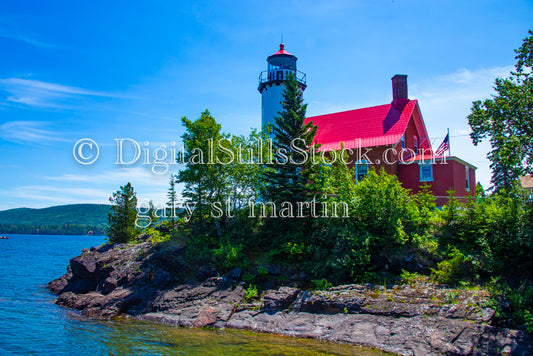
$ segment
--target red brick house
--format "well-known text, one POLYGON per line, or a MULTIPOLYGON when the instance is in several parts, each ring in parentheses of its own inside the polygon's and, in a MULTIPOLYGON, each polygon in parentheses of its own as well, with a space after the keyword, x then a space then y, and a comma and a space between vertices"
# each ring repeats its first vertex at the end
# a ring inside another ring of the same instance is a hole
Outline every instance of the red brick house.
POLYGON ((311 122, 318 127, 316 142, 321 144, 320 151, 331 151, 340 150, 342 146, 350 155, 349 165, 355 168, 357 181, 367 174, 369 166, 373 166, 379 171, 383 166, 387 173, 396 175, 404 187, 411 190, 411 194, 416 194, 424 184, 429 184, 433 193, 437 198, 437 205, 441 207, 446 201, 447 191, 453 189, 457 197, 465 197, 475 195, 475 173, 476 167, 454 156, 436 156, 432 148, 419 105, 417 100, 408 100, 407 75, 396 75, 392 78, 393 98, 391 103, 383 105, 311 117, 306 118, 306 122, 311 122))

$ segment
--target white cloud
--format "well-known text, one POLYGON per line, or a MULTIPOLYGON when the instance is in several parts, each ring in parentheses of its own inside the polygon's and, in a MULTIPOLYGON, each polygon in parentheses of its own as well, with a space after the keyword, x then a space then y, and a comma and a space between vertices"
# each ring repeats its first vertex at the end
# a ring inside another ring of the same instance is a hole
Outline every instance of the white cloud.
MULTIPOLYGON (((0 195, 5 198, 0 204, 0 209, 6 209, 23 206, 36 208, 56 205, 85 203, 102 204, 109 204, 109 197, 123 185, 129 181, 135 189, 139 203, 151 200, 156 204, 165 204, 167 199, 166 194, 169 186, 168 175, 153 175, 148 168, 140 167, 129 168, 117 169, 106 172, 94 174, 64 174, 60 176, 51 176, 39 177, 46 184, 38 185, 22 185, 0 190, 0 195), (7 203, 11 200, 17 200, 16 205, 7 203)), ((181 191, 181 185, 176 190, 181 191)))
POLYGON ((72 105, 84 98, 90 97, 111 98, 128 98, 128 97, 116 94, 53 83, 21 78, 6 78, 0 80, 0 89, 8 93, 7 102, 21 104, 32 107, 65 109, 72 108, 72 105))
POLYGON ((470 112, 473 101, 489 98, 494 94, 494 79, 498 77, 508 77, 514 66, 502 66, 504 67, 485 68, 476 70, 460 69, 455 72, 445 75, 426 78, 410 85, 410 97, 418 99, 427 129, 435 144, 439 145, 446 133, 448 127, 451 135, 450 141, 451 153, 477 166, 476 178, 485 188, 489 187, 491 178, 490 163, 486 156, 490 149, 490 144, 486 142, 474 147, 469 136, 470 130, 467 118, 470 112))
POLYGON ((49 123, 37 121, 11 121, 0 125, 0 138, 6 141, 21 143, 25 143, 48 144, 52 142, 66 142, 69 141, 57 135, 57 133, 46 128, 49 123))
POLYGON ((15 87, 24 88, 27 90, 37 92, 46 92, 64 94, 89 95, 90 96, 117 97, 116 95, 111 94, 103 92, 84 89, 75 87, 52 83, 42 82, 43 81, 25 79, 17 78, 8 78, 6 79, 0 79, 0 85, 11 88, 15 87))
POLYGON ((128 181, 129 181, 135 186, 136 184, 143 185, 148 185, 152 187, 168 187, 170 173, 158 175, 151 172, 151 166, 142 167, 119 168, 96 174, 87 175, 81 174, 64 174, 60 176, 53 176, 43 177, 43 179, 55 181, 66 182, 83 183, 96 182, 100 184, 107 184, 111 183, 116 185, 120 184, 121 185, 128 181))
POLYGON ((3 196, 15 198, 19 201, 24 201, 23 206, 32 207, 44 207, 53 205, 66 204, 87 203, 104 204, 108 203, 107 197, 108 193, 103 190, 91 188, 75 188, 59 187, 47 185, 27 185, 25 186, 19 186, 8 189, 1 192, 3 196))
POLYGON ((472 101, 483 99, 489 97, 493 92, 494 79, 498 77, 507 77, 513 68, 512 66, 505 66, 486 69, 473 70, 461 69, 453 73, 446 75, 428 78, 414 83, 410 88, 411 96, 409 97, 418 99, 423 108, 424 113, 428 112, 433 113, 439 111, 450 114, 457 115, 461 115, 468 114, 472 101))
POLYGON ((27 35, 22 33, 13 27, 13 23, 8 22, 3 19, 0 19, 0 24, 2 24, 2 27, 0 27, 0 38, 3 38, 11 40, 20 41, 37 48, 50 48, 55 46, 36 39, 27 35), (8 31, 8 27, 10 28, 8 31))

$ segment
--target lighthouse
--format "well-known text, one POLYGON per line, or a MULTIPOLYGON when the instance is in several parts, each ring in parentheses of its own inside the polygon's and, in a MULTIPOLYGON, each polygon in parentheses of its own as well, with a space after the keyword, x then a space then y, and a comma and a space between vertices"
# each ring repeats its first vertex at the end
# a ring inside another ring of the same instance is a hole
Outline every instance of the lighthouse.
POLYGON ((297 57, 285 50, 282 42, 279 51, 271 55, 267 59, 267 70, 260 73, 259 80, 259 85, 258 89, 262 96, 262 127, 269 123, 275 124, 274 117, 278 116, 278 112, 282 110, 282 105, 284 88, 284 84, 290 72, 294 75, 301 90, 305 90, 306 86, 306 74, 297 70, 297 57))

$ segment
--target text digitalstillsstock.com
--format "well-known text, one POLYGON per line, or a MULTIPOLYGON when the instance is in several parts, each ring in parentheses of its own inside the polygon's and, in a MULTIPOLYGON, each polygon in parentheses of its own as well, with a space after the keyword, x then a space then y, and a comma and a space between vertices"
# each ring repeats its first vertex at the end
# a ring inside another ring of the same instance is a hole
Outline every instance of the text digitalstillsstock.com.
MULTIPOLYGON (((351 144, 354 148, 334 150, 322 150, 316 146, 306 147, 303 139, 297 138, 291 141, 290 145, 291 155, 286 148, 275 148, 271 139, 258 139, 252 144, 244 147, 240 144, 235 145, 231 140, 225 139, 216 140, 208 139, 204 150, 197 147, 186 153, 184 145, 178 146, 174 140, 168 145, 162 144, 154 148, 149 141, 139 142, 131 138, 115 139, 116 153, 114 165, 124 167, 138 164, 149 166, 154 174, 162 175, 167 173, 172 166, 190 164, 194 165, 233 164, 271 164, 282 165, 286 164, 301 165, 309 163, 313 165, 342 163, 347 165, 351 165, 363 162, 367 164, 384 164, 389 165, 398 163, 409 164, 421 159, 430 164, 436 164, 432 149, 420 148, 416 152, 410 148, 405 148, 398 150, 393 146, 381 150, 377 158, 371 158, 370 153, 376 148, 370 147, 364 147, 359 143, 351 144)), ((76 161, 83 165, 90 165, 96 162, 100 156, 100 148, 94 139, 84 138, 77 141, 73 148, 73 155, 76 161)), ((446 157, 442 157, 438 164, 446 164, 446 157)))

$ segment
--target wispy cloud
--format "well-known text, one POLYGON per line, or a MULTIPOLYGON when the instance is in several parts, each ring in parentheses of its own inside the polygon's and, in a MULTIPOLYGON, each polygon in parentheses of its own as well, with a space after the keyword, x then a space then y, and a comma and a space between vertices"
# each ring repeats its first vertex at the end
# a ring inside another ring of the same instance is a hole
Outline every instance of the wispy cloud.
POLYGON ((17 78, 9 78, 7 79, 0 79, 0 84, 6 84, 11 86, 15 86, 38 92, 46 91, 61 94, 68 94, 87 95, 92 96, 115 97, 120 97, 117 95, 103 92, 84 89, 75 87, 52 83, 42 82, 43 81, 25 79, 17 78))
POLYGON ((52 176, 42 177, 47 180, 65 182, 90 183, 88 182, 103 184, 112 183, 116 185, 123 184, 128 181, 135 185, 147 185, 153 187, 160 187, 164 189, 168 188, 168 180, 170 173, 162 175, 153 174, 150 170, 150 166, 145 167, 118 168, 97 174, 64 174, 60 176, 52 176))
POLYGON ((418 99, 430 137, 432 136, 435 146, 441 142, 446 133, 448 127, 451 133, 450 144, 452 153, 477 166, 476 179, 488 188, 491 175, 490 164, 486 156, 490 149, 490 144, 486 141, 474 147, 469 135, 470 131, 467 118, 470 112, 473 101, 489 98, 494 94, 494 80, 498 77, 508 77, 514 66, 500 66, 502 67, 484 68, 474 70, 462 68, 450 74, 426 78, 413 83, 410 87, 410 97, 418 99))
POLYGON ((8 197, 15 198, 19 201, 26 201, 22 206, 33 207, 42 207, 61 204, 90 203, 104 204, 108 202, 107 197, 109 193, 104 190, 99 189, 74 187, 71 188, 46 185, 25 185, 15 187, 1 191, 2 195, 8 197))
POLYGON ((7 188, 0 188, 0 196, 4 197, 0 203, 0 210, 23 206, 36 208, 56 205, 85 203, 104 204, 109 204, 109 196, 128 181, 135 187, 139 203, 151 200, 156 204, 163 206, 166 201, 166 194, 168 187, 168 180, 169 174, 160 176, 151 173, 149 169, 142 167, 128 168, 115 169, 104 172, 89 174, 65 174, 58 176, 50 176, 38 177, 43 184, 24 184, 7 188))
POLYGON ((38 40, 34 37, 30 36, 19 29, 16 22, 10 21, 0 18, 0 38, 23 42, 28 45, 38 48, 50 48, 55 47, 54 45, 38 40))
POLYGON ((0 139, 11 142, 22 143, 49 144, 53 142, 67 142, 68 140, 59 136, 58 133, 46 128, 49 123, 46 122, 34 121, 11 121, 0 125, 0 139))
POLYGON ((84 97, 126 98, 124 96, 100 91, 90 90, 82 88, 53 83, 45 82, 37 80, 18 78, 6 78, 0 80, 0 89, 8 93, 7 102, 17 103, 37 107, 68 108, 68 105, 74 103, 78 100, 84 97))
POLYGON ((472 101, 484 98, 490 96, 494 83, 494 79, 498 77, 508 77, 514 66, 504 66, 485 69, 474 70, 462 69, 450 74, 429 78, 418 82, 411 86, 411 97, 419 99, 422 104, 426 107, 431 107, 432 109, 447 110, 452 106, 460 105, 470 107, 472 101))
POLYGON ((23 42, 34 47, 41 48, 50 48, 55 47, 54 45, 50 44, 40 41, 34 39, 20 34, 12 34, 0 33, 0 38, 2 38, 19 41, 23 42))

